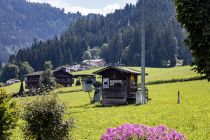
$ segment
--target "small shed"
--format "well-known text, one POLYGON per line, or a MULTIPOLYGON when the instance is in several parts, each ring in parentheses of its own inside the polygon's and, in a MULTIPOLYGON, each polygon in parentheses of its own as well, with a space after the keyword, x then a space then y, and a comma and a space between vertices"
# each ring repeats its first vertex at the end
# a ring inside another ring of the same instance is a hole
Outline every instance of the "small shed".
POLYGON ((96 81, 96 79, 95 75, 89 74, 77 74, 73 76, 75 77, 73 78, 81 78, 82 82, 82 85, 83 91, 87 92, 91 92, 93 89, 92 90, 93 83, 97 82, 96 81))
POLYGON ((137 87, 138 79, 138 75, 140 75, 140 72, 131 69, 119 67, 114 67, 110 66, 94 72, 93 74, 97 74, 102 76, 102 104, 106 106, 113 105, 117 105, 126 104, 130 101, 134 100, 135 101, 137 90, 138 92, 138 85, 137 87))
POLYGON ((96 76, 92 74, 77 74, 73 76, 75 77, 73 78, 81 78, 82 80, 82 85, 83 91, 88 92, 89 96, 91 100, 91 103, 100 102, 101 98, 101 83, 96 81, 96 76), (94 94, 93 98, 91 98, 90 93, 94 88, 94 94))

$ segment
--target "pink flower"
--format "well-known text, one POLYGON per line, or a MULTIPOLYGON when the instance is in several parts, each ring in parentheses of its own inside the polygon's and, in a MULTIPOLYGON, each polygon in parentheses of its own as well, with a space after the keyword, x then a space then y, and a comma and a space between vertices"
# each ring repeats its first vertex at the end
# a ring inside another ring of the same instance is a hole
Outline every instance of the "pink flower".
POLYGON ((161 125, 156 127, 151 127, 143 125, 135 124, 126 124, 119 126, 116 128, 108 128, 106 132, 102 135, 100 140, 186 140, 186 138, 180 133, 174 130, 161 125))

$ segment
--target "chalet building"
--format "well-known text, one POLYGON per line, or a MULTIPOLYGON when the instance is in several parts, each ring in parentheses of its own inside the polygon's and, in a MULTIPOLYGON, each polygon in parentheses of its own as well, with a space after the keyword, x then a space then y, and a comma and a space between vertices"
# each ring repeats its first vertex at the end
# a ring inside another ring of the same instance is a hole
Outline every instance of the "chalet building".
POLYGON ((42 71, 37 71, 39 72, 30 73, 32 74, 25 75, 25 88, 28 89, 37 88, 41 74, 44 72, 42 71))
POLYGON ((94 74, 101 75, 102 77, 102 104, 106 106, 113 105, 117 105, 126 104, 130 101, 135 101, 137 90, 138 92, 138 88, 137 84, 138 80, 138 75, 140 75, 140 72, 133 70, 125 68, 122 68, 109 66, 109 67, 104 68, 93 73, 94 74))
MULTIPOLYGON (((70 70, 64 67, 54 70, 53 71, 53 75, 55 78, 57 83, 63 85, 61 86, 67 87, 72 86, 73 82, 73 76, 70 72, 70 70)), ((42 71, 38 71, 40 72, 36 72, 26 75, 25 78, 26 88, 28 89, 37 88, 41 74, 44 72, 42 71)))
POLYGON ((81 67, 80 64, 75 65, 71 66, 70 70, 71 69, 73 71, 79 71, 81 67))
POLYGON ((101 59, 92 59, 88 60, 85 60, 81 62, 84 64, 89 65, 93 67, 104 67, 106 64, 105 60, 101 59))

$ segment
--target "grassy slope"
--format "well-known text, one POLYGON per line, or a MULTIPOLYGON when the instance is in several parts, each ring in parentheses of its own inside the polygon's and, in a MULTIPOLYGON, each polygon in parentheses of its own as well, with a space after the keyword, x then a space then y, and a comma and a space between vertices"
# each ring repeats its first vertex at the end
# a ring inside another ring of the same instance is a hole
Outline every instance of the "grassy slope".
POLYGON ((208 139, 210 136, 210 132, 209 128, 210 124, 210 97, 209 99, 210 88, 209 84, 205 81, 195 81, 191 82, 175 83, 170 84, 154 85, 149 86, 149 94, 152 99, 147 105, 140 106, 128 105, 130 106, 112 107, 97 107, 93 105, 88 105, 89 99, 87 93, 82 92, 76 93, 64 94, 59 96, 68 104, 68 112, 72 113, 73 116, 76 120, 76 127, 73 132, 73 137, 76 139, 87 139, 94 140, 99 139, 101 134, 109 127, 115 127, 122 124, 127 122, 134 123, 140 123, 153 126, 162 124, 176 129, 181 132, 185 134, 188 139, 208 139), (177 92, 179 89, 181 92, 181 104, 177 106, 177 92))
POLYGON ((15 83, 15 84, 8 86, 2 88, 5 89, 7 94, 17 93, 19 91, 20 85, 22 83, 18 82, 20 83, 15 83))
POLYGON ((146 68, 146 73, 150 74, 147 76, 146 77, 146 82, 156 81, 159 80, 163 80, 178 79, 182 79, 195 77, 199 76, 198 74, 191 70, 193 68, 189 66, 185 66, 183 67, 167 68, 146 68))
MULTIPOLYGON (((163 80, 178 79, 182 79, 195 77, 199 76, 198 74, 191 70, 193 68, 189 66, 185 66, 181 67, 165 68, 146 68, 146 73, 150 74, 147 76, 146 77, 146 82, 156 81, 163 80)), ((98 70, 101 68, 97 68, 95 69, 84 71, 75 72, 72 74, 93 74, 91 73, 98 70)), ((128 67, 135 70, 140 71, 140 67, 128 67)))
MULTIPOLYGON (((115 127, 122 124, 127 122, 134 123, 141 123, 152 126, 157 125, 163 124, 176 129, 186 135, 188 139, 206 139, 210 138, 210 97, 210 88, 209 84, 205 81, 194 81, 190 82, 176 83, 166 84, 152 85, 148 86, 149 88, 149 95, 152 100, 146 105, 140 106, 128 105, 130 106, 112 107, 98 107, 94 105, 89 105, 89 98, 86 92, 80 92, 68 93, 69 89, 70 90, 80 89, 82 87, 75 87, 58 89, 61 91, 67 92, 67 93, 58 95, 62 101, 65 101, 68 107, 68 113, 72 114, 76 121, 76 128, 72 131, 74 139, 79 140, 87 139, 94 140, 99 139, 101 134, 109 127, 115 127), (179 105, 176 104, 177 100, 177 91, 180 90, 181 94, 181 104, 179 105)), ((160 80, 186 77, 187 78, 196 76, 196 73, 190 71, 191 67, 176 67, 178 68, 162 69, 152 68, 148 68, 147 71, 150 75, 147 80, 160 80)), ((17 140, 17 137, 22 140, 21 135, 22 135, 20 129, 16 129, 13 134, 12 140, 17 140)), ((28 101, 28 98, 20 98, 17 102, 24 102, 24 99, 28 101)), ((93 70, 82 72, 83 73, 92 73, 93 70)))

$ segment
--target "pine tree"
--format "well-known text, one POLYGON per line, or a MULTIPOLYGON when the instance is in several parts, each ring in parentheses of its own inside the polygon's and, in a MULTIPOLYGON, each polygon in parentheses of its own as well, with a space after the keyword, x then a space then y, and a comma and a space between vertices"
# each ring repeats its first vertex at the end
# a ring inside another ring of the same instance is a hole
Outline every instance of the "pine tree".
MULTIPOLYGON (((115 63, 122 59, 128 65, 140 65, 141 60, 140 56, 141 52, 140 48, 141 42, 140 38, 141 34, 141 30, 140 26, 141 22, 141 8, 140 1, 135 5, 127 5, 123 10, 118 10, 114 13, 110 14, 105 17, 100 15, 96 15, 92 14, 87 16, 81 17, 73 23, 69 25, 68 29, 61 34, 60 38, 55 37, 44 42, 33 42, 32 48, 19 51, 13 60, 17 60, 19 62, 27 61, 35 70, 43 70, 42 66, 46 60, 50 60, 55 67, 57 67, 63 64, 69 64, 80 63, 84 54, 89 57, 84 58, 86 59, 90 59, 90 55, 85 51, 89 51, 96 47, 100 50, 100 57, 104 58, 109 63, 115 63), (125 48, 127 53, 125 56, 125 48), (89 45, 90 50, 87 49, 89 45), (105 46, 102 44, 108 44, 105 46)), ((146 28, 146 65, 152 67, 162 67, 166 66, 164 63, 172 62, 170 66, 174 66, 176 62, 175 56, 177 56, 181 59, 190 63, 190 52, 183 49, 184 47, 183 40, 184 32, 175 18, 175 13, 172 1, 152 0, 145 2, 146 28), (175 43, 177 38, 177 44, 175 43), (177 52, 177 46, 179 51, 177 52)))

